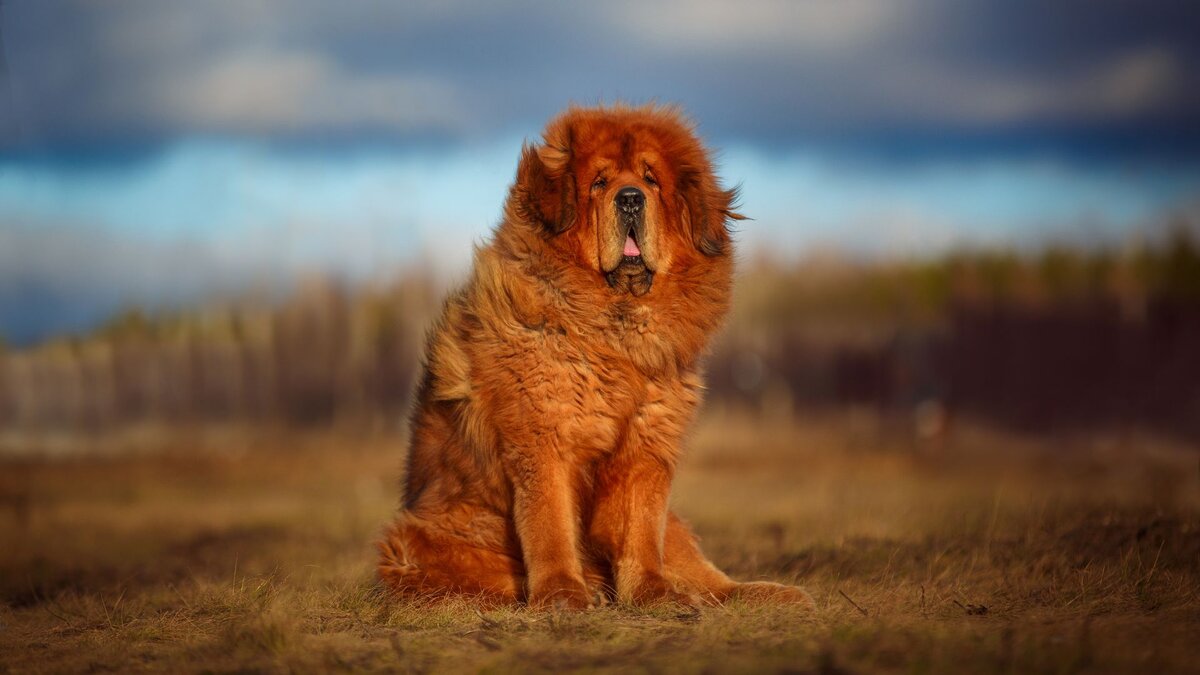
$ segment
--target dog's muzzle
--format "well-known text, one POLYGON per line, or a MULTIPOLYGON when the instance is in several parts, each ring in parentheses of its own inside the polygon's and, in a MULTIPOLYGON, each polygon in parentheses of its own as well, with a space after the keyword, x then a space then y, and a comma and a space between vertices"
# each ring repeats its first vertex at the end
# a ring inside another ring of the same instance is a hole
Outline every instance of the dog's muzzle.
POLYGON ((618 191, 614 199, 619 232, 624 234, 624 240, 621 260, 617 268, 605 275, 609 286, 621 290, 627 290, 635 296, 641 296, 648 292, 653 282, 654 272, 648 268, 643 257, 641 248, 644 242, 645 228, 645 195, 638 187, 630 186, 618 191))

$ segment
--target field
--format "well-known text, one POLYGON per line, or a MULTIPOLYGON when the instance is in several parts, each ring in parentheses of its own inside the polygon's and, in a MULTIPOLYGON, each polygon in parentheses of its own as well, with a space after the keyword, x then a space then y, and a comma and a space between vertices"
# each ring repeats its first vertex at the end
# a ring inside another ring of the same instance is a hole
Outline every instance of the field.
POLYGON ((232 429, 138 430, 91 439, 7 438, 0 480, 0 672, 562 671, 933 672, 1196 672, 1200 616, 1200 470, 1198 449, 1134 433, 1025 438, 960 421, 935 438, 917 441, 907 424, 862 412, 772 418, 713 408, 704 415, 676 484, 674 506, 697 528, 711 557, 736 576, 803 583, 818 601, 816 616, 771 607, 605 609, 556 615, 517 609, 478 611, 466 603, 408 606, 379 596, 372 581, 373 539, 395 506, 404 445, 402 436, 232 429))

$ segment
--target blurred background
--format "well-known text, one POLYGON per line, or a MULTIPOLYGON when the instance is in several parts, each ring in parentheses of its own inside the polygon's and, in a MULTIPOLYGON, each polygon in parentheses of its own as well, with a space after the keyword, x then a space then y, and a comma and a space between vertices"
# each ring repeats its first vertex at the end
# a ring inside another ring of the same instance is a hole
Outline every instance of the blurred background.
POLYGON ((1200 9, 1196 2, 913 0, 610 0, 604 3, 321 0, 0 0, 0 671, 404 672, 591 668, 775 672, 1036 672, 1194 672, 1200 603, 1200 9), (735 305, 709 361, 709 392, 673 485, 672 506, 693 525, 715 563, 739 579, 765 578, 809 587, 824 623, 805 625, 782 609, 654 615, 612 608, 544 623, 526 615, 406 606, 376 593, 372 542, 395 511, 407 437, 407 412, 427 325, 499 218, 521 145, 566 105, 618 101, 679 103, 697 122, 727 184, 743 186, 735 305))
POLYGON ((1145 429, 1200 439, 1200 48, 1191 33, 1199 14, 1190 3, 1061 2, 1052 6, 998 2, 756 2, 743 6, 703 0, 597 4, 437 2, 416 6, 360 2, 40 2, 7 0, 0 7, 0 420, 9 447, 39 430, 89 432, 138 423, 248 422, 327 425, 343 419, 391 430, 401 424, 426 325, 443 291, 465 275, 472 248, 498 219, 520 145, 567 104, 623 100, 678 102, 697 120, 728 184, 741 184, 747 221, 739 226, 740 281, 734 315, 711 364, 712 402, 784 414, 833 406, 866 408, 935 434, 961 415, 1036 433, 1075 428, 1145 429))

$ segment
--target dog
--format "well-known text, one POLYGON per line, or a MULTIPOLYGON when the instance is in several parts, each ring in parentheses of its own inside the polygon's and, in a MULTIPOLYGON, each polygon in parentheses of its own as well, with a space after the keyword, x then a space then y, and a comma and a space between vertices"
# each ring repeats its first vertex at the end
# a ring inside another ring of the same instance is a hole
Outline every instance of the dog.
POLYGON ((449 297, 428 338, 413 411, 402 508, 379 544, 378 574, 385 587, 405 598, 469 595, 489 604, 526 603, 532 607, 578 609, 613 601, 635 605, 723 603, 731 598, 812 605, 811 597, 801 588, 766 582, 737 583, 706 559, 689 527, 668 508, 668 494, 684 438, 703 396, 703 358, 730 305, 734 255, 729 223, 744 218, 735 211, 736 190, 723 188, 692 124, 674 107, 617 105, 569 109, 548 123, 540 143, 524 145, 500 224, 487 244, 477 248, 470 280, 449 297))

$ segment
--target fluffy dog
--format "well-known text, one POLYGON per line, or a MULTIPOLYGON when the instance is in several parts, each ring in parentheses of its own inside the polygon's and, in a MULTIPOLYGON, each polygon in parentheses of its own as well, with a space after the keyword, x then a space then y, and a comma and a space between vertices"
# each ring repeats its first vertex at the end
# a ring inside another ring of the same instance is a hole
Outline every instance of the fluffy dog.
POLYGON ((733 262, 728 223, 742 217, 734 212, 735 190, 722 188, 690 123, 671 107, 572 108, 549 123, 540 144, 524 146, 502 219, 489 243, 476 251, 471 279, 448 299, 428 339, 423 374, 417 390, 402 510, 380 543, 379 577, 387 587, 408 598, 466 594, 494 603, 526 602, 537 607, 583 608, 610 600, 641 605, 666 601, 720 603, 731 597, 812 604, 804 590, 774 583, 736 583, 706 560, 689 528, 668 509, 668 494, 683 439, 702 397, 702 355, 729 308, 733 262))

